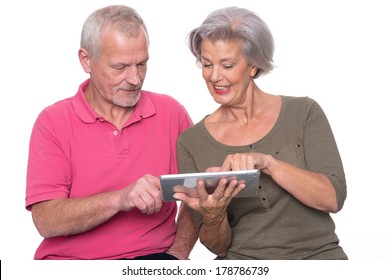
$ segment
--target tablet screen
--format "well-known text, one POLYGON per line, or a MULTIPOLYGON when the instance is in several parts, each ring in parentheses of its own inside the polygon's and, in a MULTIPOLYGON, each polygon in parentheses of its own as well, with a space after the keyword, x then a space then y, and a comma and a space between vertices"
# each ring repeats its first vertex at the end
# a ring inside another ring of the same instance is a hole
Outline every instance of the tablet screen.
POLYGON ((176 199, 172 197, 175 192, 181 192, 186 194, 191 197, 197 197, 197 192, 196 187, 198 180, 204 180, 206 189, 209 194, 213 193, 220 179, 225 178, 230 182, 231 180, 236 179, 240 182, 246 183, 246 187, 235 196, 235 198, 242 197, 254 197, 258 194, 260 175, 260 171, 256 169, 254 170, 246 170, 234 171, 216 172, 190 173, 162 175, 161 174, 160 179, 162 195, 164 201, 175 201, 176 199))

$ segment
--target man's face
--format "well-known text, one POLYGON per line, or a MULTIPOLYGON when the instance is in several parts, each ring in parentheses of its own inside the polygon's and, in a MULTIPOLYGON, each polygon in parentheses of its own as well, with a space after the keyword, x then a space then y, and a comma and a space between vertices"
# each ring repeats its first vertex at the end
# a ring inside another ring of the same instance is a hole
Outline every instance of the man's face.
POLYGON ((108 25, 102 32, 100 53, 99 57, 90 61, 90 74, 93 85, 94 96, 101 102, 108 102, 121 107, 134 107, 139 98, 141 89, 146 75, 147 67, 147 62, 149 58, 147 37, 142 28, 136 37, 130 37, 117 31, 108 25))

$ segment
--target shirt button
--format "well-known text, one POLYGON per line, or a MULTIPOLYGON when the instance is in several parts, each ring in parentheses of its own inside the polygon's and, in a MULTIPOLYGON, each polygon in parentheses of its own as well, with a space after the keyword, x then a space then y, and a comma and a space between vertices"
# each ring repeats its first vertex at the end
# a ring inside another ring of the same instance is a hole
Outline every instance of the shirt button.
POLYGON ((118 131, 113 131, 113 135, 116 136, 118 135, 118 131))

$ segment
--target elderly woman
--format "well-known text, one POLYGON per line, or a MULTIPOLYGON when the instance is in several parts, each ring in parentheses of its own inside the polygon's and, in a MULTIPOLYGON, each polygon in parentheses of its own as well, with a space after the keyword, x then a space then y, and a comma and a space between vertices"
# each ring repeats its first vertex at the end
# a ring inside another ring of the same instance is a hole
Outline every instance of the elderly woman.
POLYGON ((182 193, 176 193, 175 197, 191 209, 201 242, 220 259, 347 259, 335 231, 335 225, 330 214, 340 211, 346 198, 346 182, 341 159, 330 125, 321 107, 312 98, 272 95, 262 91, 255 82, 256 78, 272 70, 274 44, 272 36, 266 24, 254 13, 243 8, 229 7, 212 12, 201 25, 189 33, 189 47, 202 69, 202 74, 210 93, 216 102, 220 105, 218 109, 184 132, 178 139, 177 148, 179 171, 183 173, 191 172, 259 169, 261 174, 258 196, 250 198, 233 198, 245 186, 234 181, 228 184, 222 179, 213 194, 207 194, 202 181, 197 184, 199 198, 191 198, 182 193))

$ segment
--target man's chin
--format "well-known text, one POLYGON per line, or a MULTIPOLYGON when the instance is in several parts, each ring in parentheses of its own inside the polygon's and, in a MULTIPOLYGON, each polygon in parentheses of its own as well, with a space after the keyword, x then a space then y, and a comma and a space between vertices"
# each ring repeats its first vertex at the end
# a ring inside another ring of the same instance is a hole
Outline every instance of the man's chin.
POLYGON ((126 108, 133 107, 136 105, 139 99, 140 94, 135 95, 137 96, 132 96, 131 98, 125 99, 119 99, 114 97, 113 99, 113 103, 118 106, 126 108))

